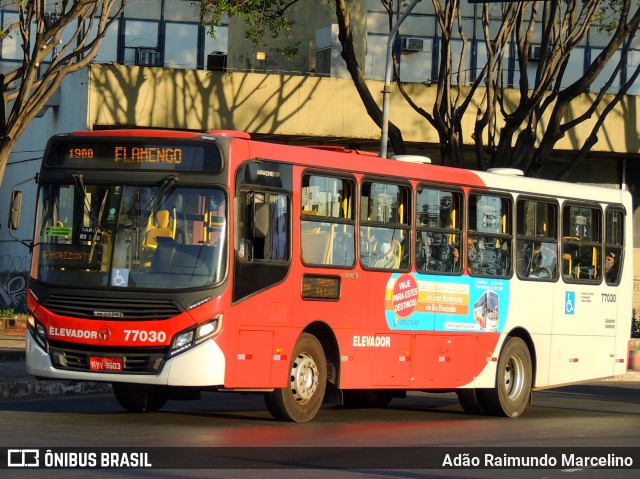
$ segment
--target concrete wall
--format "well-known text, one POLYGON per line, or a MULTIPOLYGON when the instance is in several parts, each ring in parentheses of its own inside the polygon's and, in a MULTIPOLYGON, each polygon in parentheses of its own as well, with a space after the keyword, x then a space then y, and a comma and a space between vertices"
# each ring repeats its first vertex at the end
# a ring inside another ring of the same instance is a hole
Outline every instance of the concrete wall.
POLYGON ((58 101, 52 106, 41 112, 41 116, 30 123, 26 131, 16 144, 6 168, 0 191, 0 254, 0 308, 11 308, 17 311, 24 310, 24 303, 20 308, 20 302, 24 301, 26 290, 26 274, 29 270, 31 257, 28 247, 16 241, 10 236, 8 228, 8 215, 12 188, 21 181, 28 180, 17 188, 23 192, 22 216, 19 230, 13 235, 27 243, 31 242, 34 225, 33 221, 35 208, 36 186, 35 181, 31 180, 39 170, 42 156, 48 138, 54 134, 76 130, 83 130, 88 128, 86 111, 89 99, 87 88, 88 70, 83 70, 65 78, 59 92, 58 101))
MULTIPOLYGON (((288 75, 269 75, 253 73, 229 73, 104 65, 92 65, 89 75, 88 125, 130 125, 201 130, 227 128, 243 130, 251 133, 341 138, 379 139, 380 130, 368 116, 350 79, 343 79, 288 75)), ((593 151, 608 153, 637 155, 640 150, 640 118, 639 97, 628 95, 608 117, 593 151)), ((438 139, 433 128, 403 100, 396 87, 392 85, 390 117, 402 130, 405 141, 438 144, 438 139)), ((407 84, 406 88, 410 96, 426 110, 431 110, 437 88, 422 84, 407 84)), ((558 149, 573 150, 583 143, 596 118, 595 114, 591 121, 585 122, 579 130, 573 131, 557 144, 558 149)), ((467 143, 472 145, 471 132, 482 90, 463 119, 467 143)), ((591 105, 594 95, 582 95, 568 112, 569 118, 577 117, 591 105)), ((369 89, 380 106, 382 81, 368 81, 369 89)), ((515 105, 518 91, 509 89, 506 101, 507 107, 515 105)), ((543 123, 538 133, 542 135, 543 123)))

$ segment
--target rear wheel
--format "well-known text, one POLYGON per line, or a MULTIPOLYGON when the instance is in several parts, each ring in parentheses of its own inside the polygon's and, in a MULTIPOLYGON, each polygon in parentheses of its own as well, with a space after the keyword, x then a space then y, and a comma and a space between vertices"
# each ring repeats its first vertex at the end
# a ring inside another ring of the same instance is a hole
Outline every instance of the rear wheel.
POLYGON ((120 383, 113 383, 112 386, 114 394, 119 404, 125 409, 131 412, 155 412, 162 408, 166 403, 168 399, 167 394, 161 388, 157 387, 136 384, 120 383))
POLYGON ((492 389, 477 389, 479 403, 486 414, 497 416, 518 417, 524 412, 529 403, 531 393, 532 377, 532 365, 531 356, 526 344, 521 338, 511 337, 507 341, 503 349, 498 362, 496 383, 496 387, 492 389))
POLYGON ((294 348, 290 365, 289 381, 286 387, 277 389, 265 395, 265 402, 270 413, 277 419, 298 422, 306 422, 312 419, 321 407, 326 389, 327 373, 326 359, 323 348, 315 336, 303 332, 294 348))
POLYGON ((475 415, 483 415, 484 411, 479 401, 478 394, 478 390, 474 389, 460 389, 455 391, 460 403, 465 413, 475 415))

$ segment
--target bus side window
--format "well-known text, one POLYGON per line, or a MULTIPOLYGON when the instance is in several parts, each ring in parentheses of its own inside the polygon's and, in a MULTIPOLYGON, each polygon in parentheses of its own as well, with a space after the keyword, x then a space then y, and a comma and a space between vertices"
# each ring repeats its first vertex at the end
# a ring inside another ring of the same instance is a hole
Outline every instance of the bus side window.
POLYGON ((458 273, 462 271, 462 257, 460 250, 460 243, 462 235, 461 216, 463 194, 459 191, 451 191, 433 187, 420 185, 417 190, 416 213, 416 245, 415 254, 417 270, 427 272, 431 274, 458 273))
MULTIPOLYGON (((557 277, 558 254, 557 231, 557 215, 558 209, 556 204, 532 199, 519 199, 517 203, 517 214, 516 249, 517 255, 516 272, 519 278, 536 280, 543 279, 553 279, 557 277)), ((563 257, 563 267, 568 271, 572 268, 567 266, 563 257)))
POLYGON ((408 270, 411 264, 410 243, 410 220, 411 190, 409 186, 382 182, 364 181, 361 188, 360 209, 361 226, 360 231, 360 262, 366 268, 392 270, 408 270))
POLYGON ((312 174, 303 176, 301 192, 301 234, 300 245, 301 259, 304 264, 310 266, 338 266, 352 268, 355 262, 355 220, 352 207, 354 199, 355 182, 351 179, 312 174))
POLYGON ((582 205, 564 204, 562 212, 562 271, 564 279, 574 282, 600 282, 602 276, 601 259, 602 249, 602 213, 599 207, 582 205))
POLYGON ((624 212, 616 208, 608 208, 606 212, 605 231, 605 250, 603 270, 603 275, 605 280, 608 285, 615 285, 619 284, 621 277, 623 258, 624 232, 624 212))
POLYGON ((279 194, 249 191, 241 193, 241 201, 244 205, 238 224, 238 243, 236 247, 240 257, 250 261, 258 260, 285 261, 289 258, 289 215, 288 200, 285 195, 279 194))
POLYGON ((510 198, 496 195, 480 194, 469 194, 469 207, 468 226, 469 234, 467 248, 467 264, 470 274, 481 276, 507 276, 511 275, 512 237, 512 204, 510 198))

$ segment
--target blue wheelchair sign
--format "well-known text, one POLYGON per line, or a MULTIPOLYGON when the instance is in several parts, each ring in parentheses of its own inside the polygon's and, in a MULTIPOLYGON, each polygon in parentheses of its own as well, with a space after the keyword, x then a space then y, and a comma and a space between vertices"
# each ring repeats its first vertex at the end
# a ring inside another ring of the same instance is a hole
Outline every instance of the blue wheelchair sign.
POLYGON ((575 313, 575 292, 569 291, 567 291, 565 295, 565 314, 572 315, 575 313))

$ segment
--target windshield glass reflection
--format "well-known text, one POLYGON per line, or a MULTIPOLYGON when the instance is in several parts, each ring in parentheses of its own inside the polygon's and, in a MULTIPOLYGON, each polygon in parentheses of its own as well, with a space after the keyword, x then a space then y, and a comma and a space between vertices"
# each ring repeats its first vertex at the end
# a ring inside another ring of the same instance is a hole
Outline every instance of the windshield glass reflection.
POLYGON ((80 175, 73 183, 64 185, 52 184, 43 186, 39 197, 34 267, 32 273, 35 279, 69 285, 109 286, 115 288, 188 288, 208 286, 222 281, 226 263, 226 195, 220 188, 175 188, 175 178, 170 175, 157 186, 147 187, 120 185, 86 185, 80 175))

